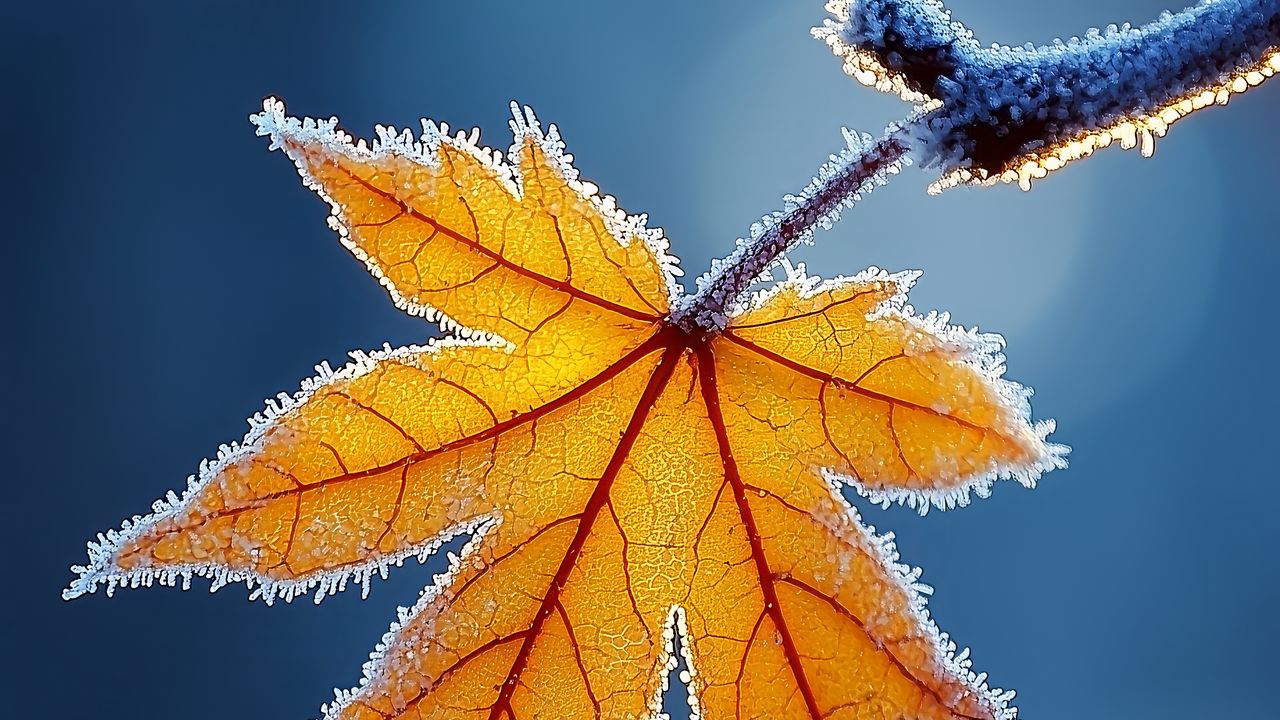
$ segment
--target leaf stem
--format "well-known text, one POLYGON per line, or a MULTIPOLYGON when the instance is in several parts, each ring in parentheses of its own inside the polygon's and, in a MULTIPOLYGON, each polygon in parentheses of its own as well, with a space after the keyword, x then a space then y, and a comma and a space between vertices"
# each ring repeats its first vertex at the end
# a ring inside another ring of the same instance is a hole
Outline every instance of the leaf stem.
POLYGON ((811 237, 816 226, 829 227, 838 217, 842 209, 852 206, 865 193, 897 172, 911 148, 909 125, 890 127, 878 141, 858 143, 857 138, 851 138, 850 148, 823 167, 810 185, 799 195, 789 199, 787 209, 770 217, 746 240, 741 240, 734 253, 714 263, 711 270, 698 281, 698 290, 671 314, 670 321, 690 334, 714 335, 723 330, 732 311, 749 288, 775 265, 785 252, 811 237))

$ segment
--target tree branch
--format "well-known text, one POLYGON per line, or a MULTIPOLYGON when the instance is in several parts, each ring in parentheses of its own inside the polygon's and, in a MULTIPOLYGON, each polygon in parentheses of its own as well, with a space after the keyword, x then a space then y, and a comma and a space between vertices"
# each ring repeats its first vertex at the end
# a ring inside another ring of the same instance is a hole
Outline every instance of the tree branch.
POLYGON ((845 208, 915 158, 925 167, 940 169, 942 178, 929 187, 932 193, 961 183, 1017 182, 1026 190, 1032 181, 1117 140, 1125 149, 1140 145, 1147 157, 1172 123, 1203 107, 1222 103, 1280 72, 1280 0, 1210 0, 1139 28, 1114 26, 1042 47, 983 47, 937 0, 833 0, 827 7, 835 17, 813 32, 844 60, 845 70, 859 81, 918 104, 916 113, 901 126, 891 126, 877 142, 845 131, 848 148, 825 165, 803 193, 785 198, 784 210, 765 217, 731 255, 719 261, 698 282, 697 291, 672 313, 672 321, 689 333, 716 334, 741 307, 743 296, 789 249, 811 237, 815 227, 830 227, 845 208))

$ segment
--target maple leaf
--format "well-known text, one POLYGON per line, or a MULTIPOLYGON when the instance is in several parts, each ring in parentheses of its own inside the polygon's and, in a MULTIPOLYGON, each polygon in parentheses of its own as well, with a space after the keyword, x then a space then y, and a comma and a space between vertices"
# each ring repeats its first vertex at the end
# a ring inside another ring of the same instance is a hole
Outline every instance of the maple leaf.
POLYGON ((823 282, 789 266, 786 279, 737 306, 723 328, 691 329, 673 319, 683 302, 665 240, 577 177, 553 125, 544 132, 529 111, 515 108, 509 164, 471 138, 425 122, 421 137, 380 128, 377 142, 355 141, 329 121, 288 119, 282 104, 271 99, 253 120, 333 209, 330 224, 402 308, 457 332, 430 345, 362 354, 337 372, 328 369, 252 420, 249 435, 205 465, 180 498, 174 493, 95 543, 66 596, 123 586, 244 581, 266 602, 314 591, 316 599, 433 551, 449 538, 469 533, 466 549, 396 622, 373 655, 361 685, 326 708, 326 718, 436 718, 639 717, 657 714, 678 631, 695 713, 708 718, 753 717, 1012 718, 1011 694, 991 689, 927 616, 917 571, 899 564, 892 542, 862 522, 840 491, 846 483, 875 501, 951 508, 987 491, 1002 476, 1030 486, 1043 471, 1063 465, 1064 448, 1046 441, 1052 423, 1031 421, 1026 391, 1005 380, 998 337, 951 327, 943 315, 916 316, 904 299, 916 275, 876 270, 823 282))

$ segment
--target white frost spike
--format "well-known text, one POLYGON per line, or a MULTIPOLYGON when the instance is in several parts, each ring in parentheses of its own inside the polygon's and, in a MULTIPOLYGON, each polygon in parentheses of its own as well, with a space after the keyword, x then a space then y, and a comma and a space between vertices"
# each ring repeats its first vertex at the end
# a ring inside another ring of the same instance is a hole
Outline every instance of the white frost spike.
MULTIPOLYGON (((350 236, 349 225, 341 209, 307 170, 304 158, 289 148, 289 144, 316 143, 329 152, 371 162, 389 156, 402 156, 425 166, 437 167, 439 146, 446 145, 471 156, 495 173, 514 198, 522 195, 519 164, 503 162, 501 154, 479 145, 479 129, 450 136, 448 125, 422 119, 422 135, 415 139, 410 132, 377 125, 374 143, 354 142, 350 135, 337 128, 338 118, 320 119, 287 117, 283 101, 268 97, 262 111, 248 118, 257 128, 257 135, 270 137, 270 148, 282 150, 291 157, 304 183, 330 205, 331 213, 328 223, 346 247, 386 289, 397 307, 409 314, 437 323, 443 332, 489 339, 487 333, 463 326, 433 307, 407 298, 350 236)), ((682 274, 677 259, 669 253, 669 243, 660 228, 648 228, 646 215, 631 215, 618 208, 613 197, 598 195, 596 185, 582 182, 555 124, 543 129, 531 108, 512 102, 510 125, 515 138, 507 157, 519 159, 519 149, 526 139, 538 144, 569 187, 598 212, 614 240, 624 247, 637 237, 650 249, 663 272, 670 304, 674 306, 682 292, 677 279, 682 274)))

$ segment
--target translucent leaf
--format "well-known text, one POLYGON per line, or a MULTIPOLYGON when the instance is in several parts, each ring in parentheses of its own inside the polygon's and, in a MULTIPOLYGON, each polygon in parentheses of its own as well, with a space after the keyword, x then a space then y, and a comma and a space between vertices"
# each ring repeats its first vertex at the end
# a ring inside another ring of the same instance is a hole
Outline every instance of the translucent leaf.
POLYGON ((877 536, 844 500, 838 483, 851 482, 875 500, 951 507, 1005 475, 1029 485, 1043 470, 1062 465, 1063 448, 1045 441, 1051 425, 1031 423, 1025 392, 1002 378, 997 338, 948 327, 944 316, 918 317, 903 303, 912 275, 872 272, 826 283, 797 272, 748 303, 723 332, 689 333, 668 320, 674 264, 660 238, 576 179, 552 130, 542 133, 526 111, 517 111, 515 165, 434 130, 417 142, 388 132, 374 148, 351 142, 331 122, 294 121, 273 100, 256 120, 334 206, 337 231, 407 310, 444 313, 457 335, 432 345, 356 355, 349 366, 320 374, 252 420, 246 440, 205 465, 186 491, 98 539, 66 595, 210 575, 216 586, 242 579, 268 602, 314 590, 316 600, 415 556, 427 557, 447 538, 469 533, 467 549, 393 626, 367 664, 365 680, 325 709, 330 718, 537 718, 642 717, 657 712, 679 632, 694 710, 706 718, 1008 718, 1010 694, 990 689, 928 618, 918 572, 900 564, 888 536, 877 536))

